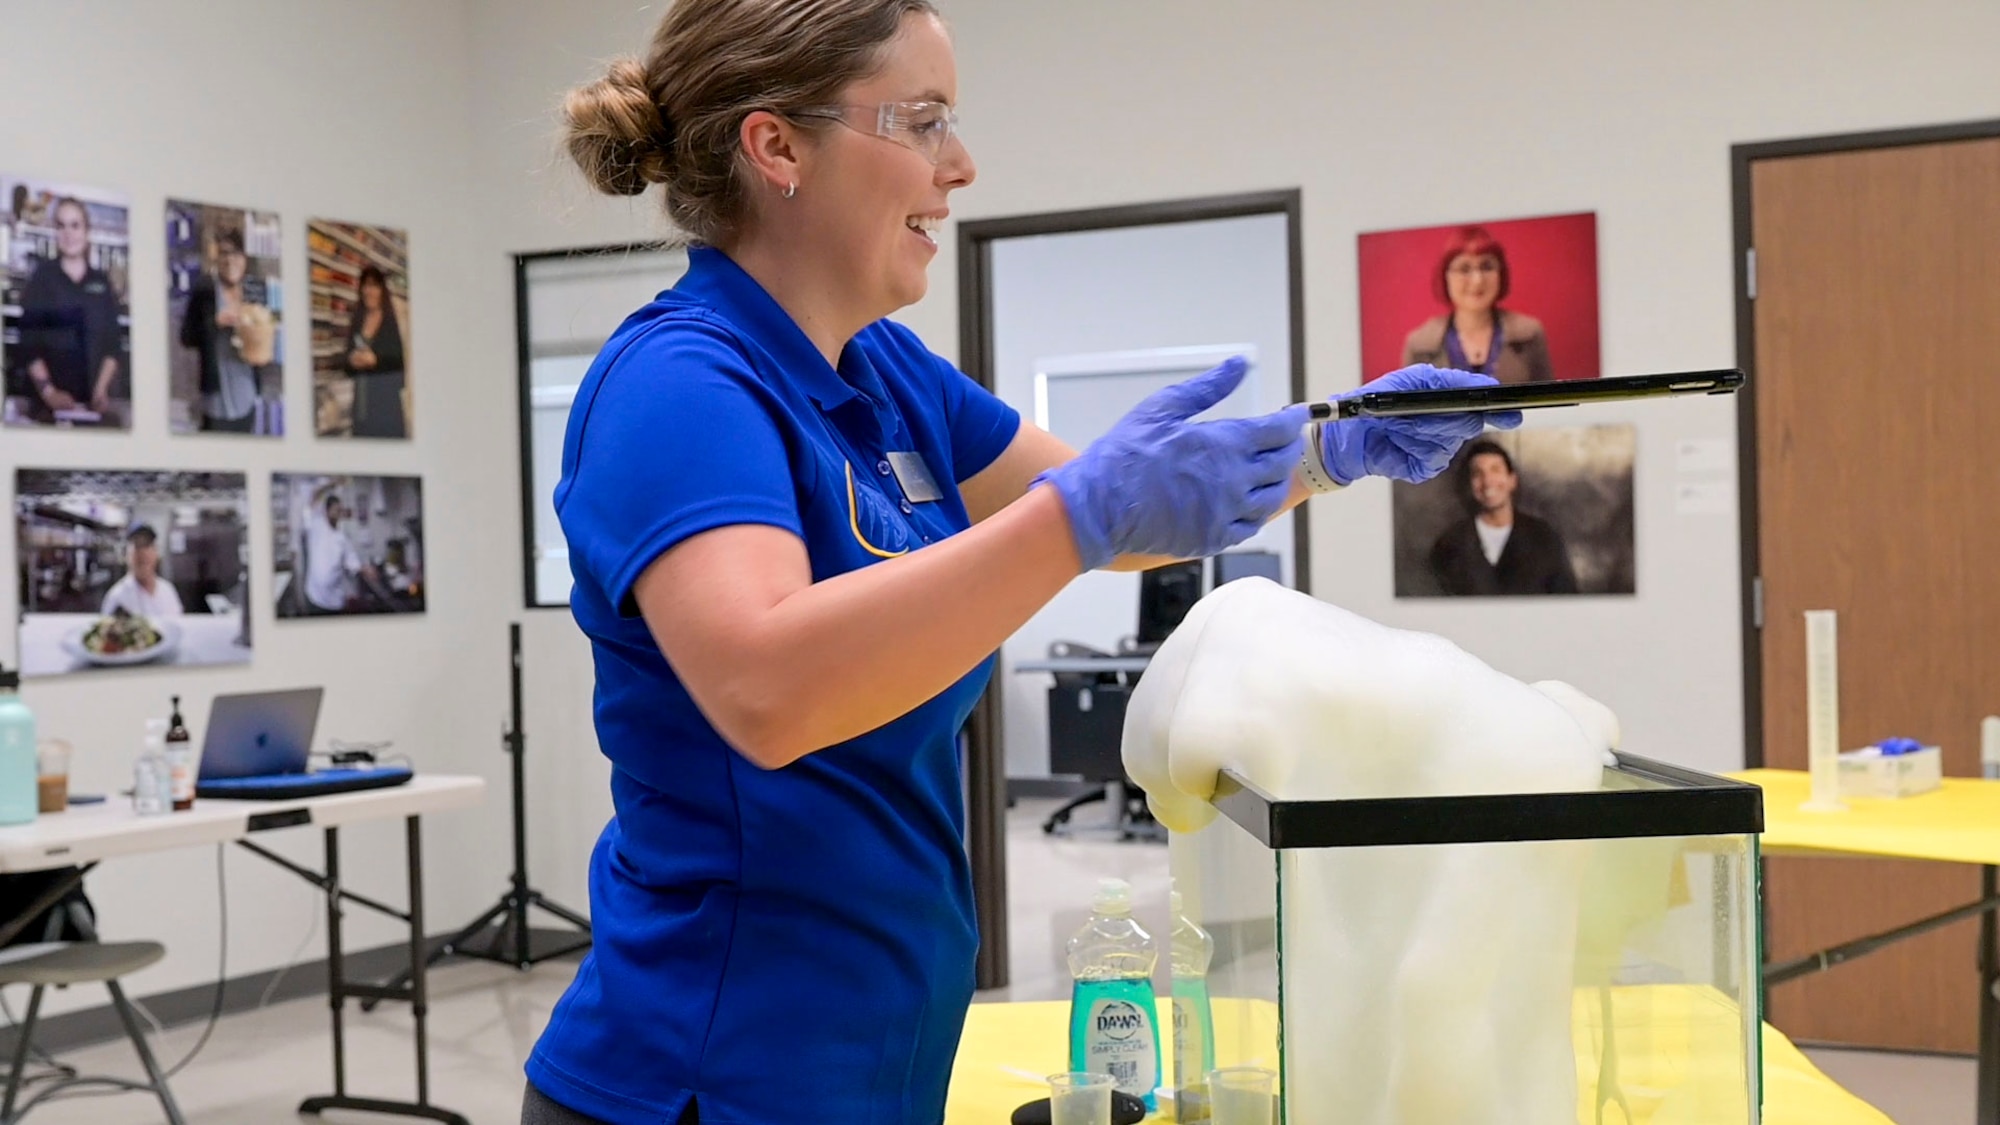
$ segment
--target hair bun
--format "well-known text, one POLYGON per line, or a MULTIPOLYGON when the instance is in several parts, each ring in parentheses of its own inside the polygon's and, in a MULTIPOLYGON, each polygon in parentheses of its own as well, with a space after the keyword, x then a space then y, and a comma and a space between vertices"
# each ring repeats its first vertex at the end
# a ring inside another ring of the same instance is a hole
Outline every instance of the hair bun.
POLYGON ((673 138, 667 117, 647 83, 645 66, 637 59, 625 58, 613 62, 604 78, 570 91, 564 100, 563 113, 567 128, 566 145, 569 153, 597 189, 608 194, 631 196, 641 194, 652 184, 666 182, 671 162, 673 138))

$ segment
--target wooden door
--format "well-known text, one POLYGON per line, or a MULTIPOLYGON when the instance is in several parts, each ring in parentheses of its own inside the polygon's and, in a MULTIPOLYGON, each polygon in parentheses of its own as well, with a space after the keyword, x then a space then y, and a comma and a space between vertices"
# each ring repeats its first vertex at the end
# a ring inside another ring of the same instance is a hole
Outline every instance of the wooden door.
MULTIPOLYGON (((1978 776, 1978 719, 2000 711, 2000 138, 1759 160, 1751 165, 1759 566, 1766 596, 1761 655, 1765 765, 1803 769, 1806 763, 1803 610, 1829 608, 1839 613, 1840 735, 1845 749, 1898 735, 1942 745, 1947 775, 1978 776)), ((1977 1046, 1975 922, 1969 920, 1772 990, 1770 1019, 1795 1039, 1967 1053, 1977 1046)), ((1781 960, 1901 924, 1979 897, 1976 868, 1886 861, 1797 859, 1771 861, 1767 889, 1769 959, 1781 960)))

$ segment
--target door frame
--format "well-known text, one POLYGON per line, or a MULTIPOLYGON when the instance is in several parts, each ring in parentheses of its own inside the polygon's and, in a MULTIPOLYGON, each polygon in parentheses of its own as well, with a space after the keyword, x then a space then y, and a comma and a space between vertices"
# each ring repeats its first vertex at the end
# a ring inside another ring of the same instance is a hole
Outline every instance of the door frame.
POLYGON ((2000 138, 2000 118, 1948 124, 1737 144, 1731 147, 1733 230, 1732 250, 1736 323, 1736 364, 1750 377, 1737 398, 1741 618, 1745 764, 1749 769, 1765 766, 1762 654, 1763 625, 1758 494, 1756 340, 1755 330, 1752 171, 1758 161, 1804 156, 2000 138))
MULTIPOLYGON (((989 391, 995 384, 994 329, 992 317, 991 244, 1000 239, 1197 222, 1271 214, 1286 215, 1291 366, 1290 401, 1304 401, 1305 359, 1301 190, 1297 188, 965 221, 957 227, 959 367, 989 391)), ((1007 801, 1001 718, 1004 683, 996 676, 983 694, 967 725, 968 837, 980 938, 975 985, 982 989, 1005 987, 1009 978, 1008 923, 1005 826, 1007 801)), ((1308 504, 1293 510, 1293 585, 1302 592, 1310 592, 1308 504)))
POLYGON ((672 250, 672 244, 659 241, 600 244, 510 253, 513 279, 518 410, 518 458, 520 465, 521 548, 523 604, 526 611, 552 610, 569 611, 569 602, 545 602, 538 600, 536 588, 535 493, 532 458, 533 387, 532 382, 533 344, 530 320, 528 271, 536 264, 553 259, 583 259, 672 250))

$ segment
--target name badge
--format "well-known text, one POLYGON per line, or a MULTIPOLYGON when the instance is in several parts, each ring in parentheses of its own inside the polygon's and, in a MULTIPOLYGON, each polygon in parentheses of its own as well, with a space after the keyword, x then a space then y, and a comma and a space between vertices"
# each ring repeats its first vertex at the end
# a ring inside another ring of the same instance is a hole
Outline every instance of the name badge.
POLYGON ((886 456, 906 498, 913 503, 940 501, 942 494, 921 455, 913 452, 888 452, 886 456))

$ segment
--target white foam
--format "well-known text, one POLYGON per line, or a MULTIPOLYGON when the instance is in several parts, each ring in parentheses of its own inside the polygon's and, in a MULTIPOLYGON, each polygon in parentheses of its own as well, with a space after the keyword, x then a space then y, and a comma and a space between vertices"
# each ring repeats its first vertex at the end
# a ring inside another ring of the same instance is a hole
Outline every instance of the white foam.
MULTIPOLYGON (((1576 1067, 1570 1032, 1580 894, 1588 845, 1558 842, 1324 850, 1293 853, 1284 906, 1287 1084, 1292 1121, 1362 1125, 1539 1125, 1575 1119, 1576 1067)), ((1178 833, 1198 831, 1216 815, 1209 802, 1219 769, 1231 768, 1280 799, 1322 799, 1594 790, 1619 730, 1611 711, 1563 683, 1526 684, 1493 669, 1443 638, 1384 626, 1262 579, 1244 579, 1204 598, 1156 655, 1129 703, 1123 750, 1127 772, 1144 788, 1157 819, 1178 833)))

